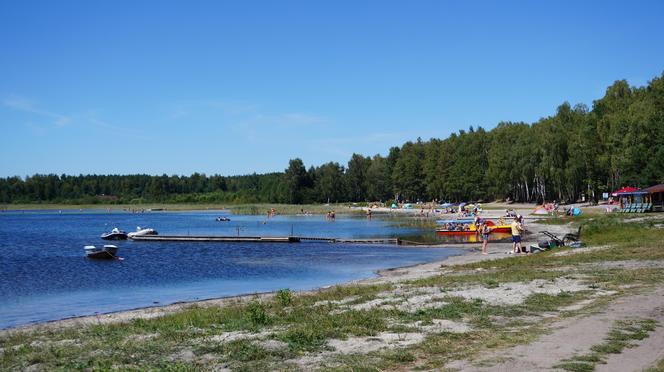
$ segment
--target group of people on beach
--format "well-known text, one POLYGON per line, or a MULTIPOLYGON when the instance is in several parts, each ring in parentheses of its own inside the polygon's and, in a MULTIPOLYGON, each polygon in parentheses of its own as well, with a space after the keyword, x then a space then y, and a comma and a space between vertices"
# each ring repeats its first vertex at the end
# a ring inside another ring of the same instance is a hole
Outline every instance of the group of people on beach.
MULTIPOLYGON (((512 240, 513 245, 511 253, 516 254, 524 253, 521 243, 521 237, 525 229, 523 222, 523 216, 517 214, 513 216, 513 222, 510 224, 512 240)), ((483 220, 477 215, 474 220, 474 224, 476 227, 476 233, 478 237, 481 237, 482 243, 481 255, 488 255, 488 243, 491 232, 491 228, 487 220, 483 220)), ((529 247, 526 247, 525 253, 529 255, 531 254, 529 247)))
POLYGON ((471 226, 467 223, 457 222, 451 222, 444 224, 444 226, 445 230, 454 231, 469 231, 471 226))

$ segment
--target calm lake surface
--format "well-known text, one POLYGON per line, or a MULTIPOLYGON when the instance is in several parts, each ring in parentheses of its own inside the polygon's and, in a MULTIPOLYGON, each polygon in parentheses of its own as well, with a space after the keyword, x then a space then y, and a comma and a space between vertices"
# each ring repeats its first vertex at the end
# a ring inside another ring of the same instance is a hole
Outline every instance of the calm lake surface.
POLYGON ((0 329, 37 322, 158 305, 289 288, 295 290, 310 289, 374 276, 375 270, 440 260, 462 252, 452 249, 416 248, 375 245, 355 245, 305 242, 297 244, 234 243, 135 242, 131 241, 105 242, 98 235, 115 227, 131 232, 138 226, 155 228, 161 234, 286 236, 291 234, 302 236, 361 238, 410 236, 423 232, 414 228, 394 227, 387 221, 374 217, 371 221, 361 218, 339 216, 335 221, 327 221, 321 216, 302 217, 278 216, 264 223, 265 216, 237 216, 221 212, 163 212, 137 213, 93 211, 79 212, 70 211, 0 212, 0 329), (84 245, 117 244, 122 260, 91 260, 84 257, 84 245), (231 222, 216 222, 216 216, 229 216, 231 222))

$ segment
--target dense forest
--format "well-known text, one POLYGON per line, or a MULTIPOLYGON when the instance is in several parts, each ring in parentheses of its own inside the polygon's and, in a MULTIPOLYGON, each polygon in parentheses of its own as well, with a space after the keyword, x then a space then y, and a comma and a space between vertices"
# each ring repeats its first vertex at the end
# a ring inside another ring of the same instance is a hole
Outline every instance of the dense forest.
POLYGON ((664 182, 664 74, 642 87, 630 87, 627 81, 617 81, 607 89, 604 97, 593 102, 592 110, 581 104, 572 106, 568 103, 561 104, 554 115, 530 124, 519 122, 502 122, 490 131, 471 127, 442 139, 419 140, 391 148, 386 156, 369 157, 353 154, 346 166, 333 162, 307 169, 301 159, 291 159, 284 172, 235 176, 206 175, 195 173, 190 176, 110 175, 36 175, 24 178, 12 177, 0 179, 0 203, 54 202, 59 203, 234 202, 314 203, 318 202, 403 201, 434 200, 445 201, 510 199, 517 201, 573 201, 585 197, 589 200, 597 200, 602 194, 625 185, 644 187, 664 182))

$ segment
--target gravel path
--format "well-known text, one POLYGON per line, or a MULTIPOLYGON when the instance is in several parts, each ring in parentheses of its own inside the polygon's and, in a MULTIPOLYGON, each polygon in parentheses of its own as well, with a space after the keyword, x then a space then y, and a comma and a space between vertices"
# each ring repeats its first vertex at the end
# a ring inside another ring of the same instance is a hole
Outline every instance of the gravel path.
POLYGON ((664 288, 658 288, 647 292, 615 300, 608 308, 600 313, 563 320, 555 324, 552 332, 529 344, 521 345, 495 353, 488 353, 473 361, 456 361, 448 364, 447 368, 468 371, 518 371, 557 370, 553 367, 564 359, 589 352, 592 346, 602 343, 615 321, 635 319, 654 319, 660 324, 646 339, 639 342, 635 347, 626 349, 620 354, 614 354, 607 358, 606 363, 596 365, 596 371, 641 371, 651 366, 664 357, 664 288), (488 364, 496 360, 505 360, 500 363, 477 368, 478 363, 488 364))

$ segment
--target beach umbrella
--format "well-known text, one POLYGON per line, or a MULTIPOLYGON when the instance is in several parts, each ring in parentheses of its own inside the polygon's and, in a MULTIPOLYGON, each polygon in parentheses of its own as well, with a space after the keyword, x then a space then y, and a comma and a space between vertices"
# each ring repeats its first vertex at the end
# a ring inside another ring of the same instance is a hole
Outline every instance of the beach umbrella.
POLYGON ((391 206, 392 209, 397 209, 398 208, 396 204, 394 202, 391 206))
POLYGON ((543 207, 539 207, 535 209, 532 214, 539 215, 547 215, 549 213, 546 209, 546 208, 543 207))

